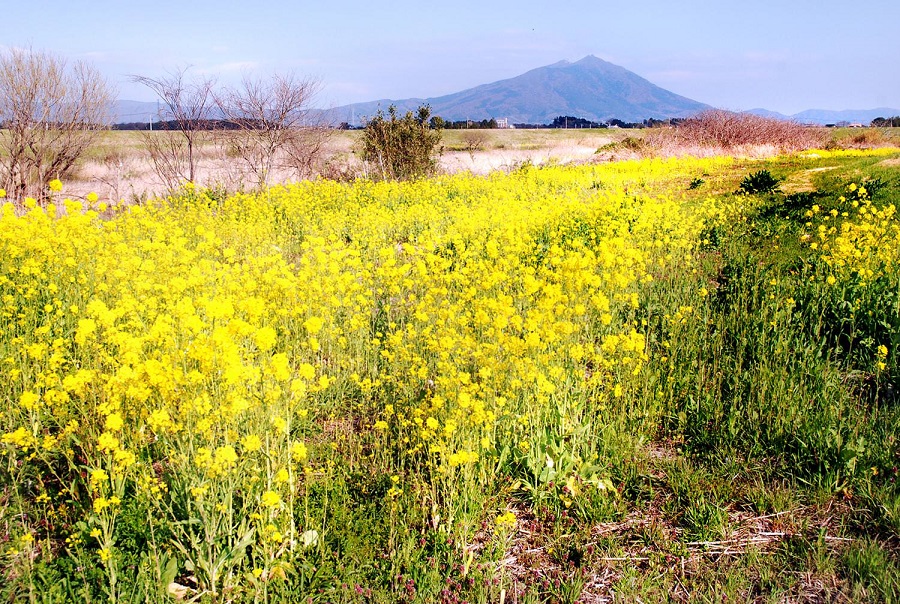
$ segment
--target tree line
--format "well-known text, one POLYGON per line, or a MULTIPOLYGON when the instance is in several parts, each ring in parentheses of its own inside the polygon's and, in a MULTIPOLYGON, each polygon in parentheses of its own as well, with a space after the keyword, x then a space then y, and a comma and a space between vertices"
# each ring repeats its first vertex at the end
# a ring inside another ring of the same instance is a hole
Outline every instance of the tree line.
POLYGON ((878 117, 874 119, 870 122, 871 127, 900 127, 900 116, 894 116, 886 118, 882 117, 878 117))

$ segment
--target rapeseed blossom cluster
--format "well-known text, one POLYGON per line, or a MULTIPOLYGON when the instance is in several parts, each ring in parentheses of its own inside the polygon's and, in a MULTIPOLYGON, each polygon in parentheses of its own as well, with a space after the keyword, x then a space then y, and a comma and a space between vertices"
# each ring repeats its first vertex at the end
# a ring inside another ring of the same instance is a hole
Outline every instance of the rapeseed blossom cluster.
POLYGON ((864 182, 847 184, 840 195, 829 209, 814 203, 805 213, 805 230, 799 238, 809 251, 808 265, 811 272, 810 281, 822 289, 822 304, 838 308, 839 320, 864 335, 875 370, 879 372, 885 370, 890 349, 884 342, 890 343, 891 351, 900 344, 886 328, 876 322, 882 312, 890 316, 896 315, 897 269, 900 264, 900 225, 894 203, 876 204, 864 182))
POLYGON ((863 184, 850 183, 847 187, 846 196, 840 196, 839 203, 842 209, 834 208, 824 214, 816 204, 806 213, 809 219, 818 218, 815 233, 806 235, 806 240, 820 249, 823 261, 831 268, 831 275, 838 281, 856 277, 864 284, 885 275, 893 274, 900 259, 900 224, 897 220, 895 207, 892 203, 881 207, 875 206, 863 184))
MULTIPOLYGON (((385 475, 405 477, 391 484, 392 499, 430 480, 452 502, 462 480, 475 489, 501 450, 532 451, 552 409, 566 409, 555 421, 566 430, 637 384, 649 355, 640 319, 641 294, 645 286, 674 269, 689 269, 705 229, 736 214, 713 200, 686 203, 678 193, 648 195, 674 177, 726 165, 731 159, 656 160, 574 168, 527 169, 481 178, 463 175, 407 183, 313 182, 272 189, 267 195, 218 198, 197 190, 139 206, 111 208, 104 215, 69 199, 57 208, 3 206, 0 223, 0 359, 4 374, 0 445, 18 471, 41 475, 55 494, 52 505, 67 526, 87 525, 104 568, 114 573, 119 513, 137 500, 168 526, 172 547, 199 569, 196 527, 215 524, 224 550, 255 541, 247 567, 271 573, 311 529, 300 502, 309 484, 335 470, 341 434, 329 427, 344 416, 383 454, 385 475), (69 468, 63 481, 48 469, 69 468)), ((199 575, 196 581, 213 591, 242 573, 199 575)), ((38 521, 24 510, 5 519, 30 535, 38 521)), ((843 234, 857 249, 874 232, 843 234)), ((880 210, 871 214, 877 225, 894 219, 880 210)), ((849 257, 837 242, 834 258, 849 257)), ((497 524, 515 524, 507 514, 497 524)))

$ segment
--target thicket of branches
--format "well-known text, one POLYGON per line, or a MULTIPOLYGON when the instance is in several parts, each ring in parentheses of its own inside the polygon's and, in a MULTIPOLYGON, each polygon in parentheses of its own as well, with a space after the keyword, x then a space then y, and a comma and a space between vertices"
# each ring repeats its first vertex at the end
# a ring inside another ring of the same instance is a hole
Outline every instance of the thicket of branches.
POLYGON ((167 188, 174 189, 186 182, 196 183, 198 179, 198 151, 206 143, 215 142, 228 158, 237 160, 237 177, 242 185, 246 175, 252 178, 256 187, 263 188, 269 186, 271 177, 276 170, 289 171, 298 178, 307 178, 317 172, 323 149, 331 130, 311 107, 319 87, 317 80, 300 78, 292 74, 276 74, 268 79, 245 77, 239 86, 218 88, 212 79, 188 77, 186 67, 159 78, 134 75, 133 80, 150 88, 162 102, 157 131, 142 131, 141 135, 149 152, 156 174, 167 188))
POLYGON ((184 182, 195 182, 197 174, 198 150, 210 136, 210 132, 201 125, 210 119, 213 102, 213 80, 208 78, 187 80, 186 69, 180 69, 158 78, 134 76, 133 81, 145 85, 153 91, 162 103, 159 112, 160 130, 142 132, 142 140, 149 153, 155 171, 163 183, 172 190, 184 182))
POLYGON ((674 131, 674 137, 681 143, 722 147, 727 149, 740 146, 757 145, 771 145, 787 151, 814 147, 822 143, 820 130, 789 121, 763 117, 747 113, 739 113, 716 109, 703 112, 678 124, 674 131))
POLYGON ((238 158, 260 187, 268 187, 271 173, 278 168, 289 168, 299 179, 311 176, 316 172, 322 149, 331 131, 321 118, 321 112, 311 111, 311 104, 320 88, 319 82, 313 79, 303 79, 292 74, 282 75, 276 74, 267 80, 245 77, 240 86, 221 90, 214 95, 217 107, 230 129, 219 137, 227 145, 228 155, 238 158))
POLYGON ((114 96, 111 88, 95 67, 83 62, 68 63, 65 59, 49 53, 27 49, 11 49, 0 54, 0 117, 4 130, 0 135, 0 184, 14 200, 30 196, 43 201, 50 194, 48 183, 54 179, 66 179, 78 160, 109 124, 109 110, 114 96))

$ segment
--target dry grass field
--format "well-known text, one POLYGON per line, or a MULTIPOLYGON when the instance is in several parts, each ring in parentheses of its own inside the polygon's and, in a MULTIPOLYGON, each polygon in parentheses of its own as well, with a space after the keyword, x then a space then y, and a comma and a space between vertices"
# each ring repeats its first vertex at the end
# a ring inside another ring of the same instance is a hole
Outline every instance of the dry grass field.
MULTIPOLYGON (((467 172, 484 174, 497 170, 508 171, 528 163, 536 165, 561 164, 591 160, 601 147, 641 133, 637 131, 610 129, 604 130, 483 130, 445 131, 440 162, 440 170, 447 173, 467 172)), ((161 192, 166 188, 154 171, 141 133, 126 131, 110 131, 86 155, 71 178, 66 180, 66 195, 81 197, 94 191, 105 201, 142 200, 161 192)), ((210 137, 201 146, 198 185, 235 191, 247 188, 252 182, 230 155, 228 149, 210 137)), ((333 131, 321 152, 320 169, 324 175, 345 179, 365 175, 366 169, 358 157, 357 146, 361 131, 333 131)), ((297 180, 291 169, 283 168, 271 180, 277 183, 297 180)), ((155 136, 169 136, 161 131, 155 136)))
MULTIPOLYGON (((772 145, 744 145, 729 149, 677 140, 665 129, 609 129, 481 130, 444 130, 439 165, 442 173, 466 172, 481 175, 496 171, 508 172, 524 165, 561 165, 654 157, 692 156, 707 157, 725 154, 741 157, 762 158, 777 155, 781 149, 772 145)), ((79 162, 74 173, 65 180, 65 195, 79 199, 94 191, 105 202, 137 202, 165 193, 166 185, 155 172, 140 132, 110 131, 79 162)), ((254 178, 243 170, 225 144, 211 136, 202 141, 199 153, 199 186, 231 192, 251 190, 255 185, 254 178)), ((328 137, 319 155, 316 170, 322 176, 344 180, 370 176, 359 157, 358 147, 361 131, 334 131, 328 137)), ((900 129, 845 129, 817 129, 826 148, 868 148, 900 144, 900 129)), ((299 180, 296 171, 283 166, 271 175, 270 183, 279 184, 299 180)), ((169 136, 161 131, 154 136, 169 136)))

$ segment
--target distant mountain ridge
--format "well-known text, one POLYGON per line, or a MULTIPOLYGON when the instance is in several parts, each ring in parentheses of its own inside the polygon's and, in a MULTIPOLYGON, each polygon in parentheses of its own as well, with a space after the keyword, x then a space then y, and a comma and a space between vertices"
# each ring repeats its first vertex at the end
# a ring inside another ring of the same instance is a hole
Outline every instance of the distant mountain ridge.
MULTIPOLYGON (((628 122, 639 122, 646 119, 663 119, 688 117, 711 107, 667 90, 622 67, 590 55, 576 62, 562 61, 534 69, 515 77, 478 86, 455 93, 431 98, 385 99, 347 105, 324 111, 330 122, 361 125, 365 119, 393 105, 402 113, 416 110, 421 104, 430 104, 433 114, 448 120, 483 120, 493 118, 506 118, 509 123, 547 124, 558 116, 566 115, 601 122, 616 118, 628 122)), ((900 115, 900 109, 882 108, 866 110, 832 110, 810 109, 790 116, 760 108, 746 111, 758 115, 820 125, 842 122, 869 124, 874 118, 900 115)), ((160 103, 124 100, 117 100, 112 107, 114 123, 159 121, 160 103)))
MULTIPOLYGON (((156 123, 162 120, 170 120, 174 119, 172 112, 161 102, 150 101, 115 100, 110 109, 114 124, 120 124, 141 123, 146 124, 150 122, 156 123)), ((207 114, 210 119, 220 119, 224 117, 221 111, 212 106, 207 114)))
POLYGON ((159 121, 159 104, 155 102, 150 102, 126 100, 118 100, 113 102, 111 110, 114 123, 118 124, 125 123, 133 123, 140 122, 147 123, 152 119, 153 122, 159 121))
POLYGON ((900 109, 882 107, 873 109, 861 110, 835 110, 813 109, 805 110, 792 115, 787 115, 759 108, 749 110, 745 112, 761 116, 796 121, 801 123, 822 125, 839 123, 844 122, 861 124, 867 126, 878 117, 887 118, 900 115, 900 109))
POLYGON ((590 55, 576 62, 563 61, 531 70, 519 76, 483 85, 440 97, 393 100, 386 99, 337 107, 330 112, 335 120, 359 124, 364 116, 373 116, 379 108, 385 110, 392 104, 402 113, 426 103, 431 106, 433 114, 449 120, 505 118, 511 123, 550 123, 556 116, 568 115, 596 121, 604 121, 615 118, 625 121, 639 121, 650 118, 661 119, 690 116, 710 106, 668 91, 624 68, 590 55))

